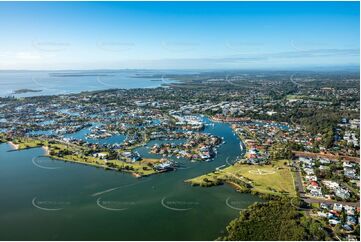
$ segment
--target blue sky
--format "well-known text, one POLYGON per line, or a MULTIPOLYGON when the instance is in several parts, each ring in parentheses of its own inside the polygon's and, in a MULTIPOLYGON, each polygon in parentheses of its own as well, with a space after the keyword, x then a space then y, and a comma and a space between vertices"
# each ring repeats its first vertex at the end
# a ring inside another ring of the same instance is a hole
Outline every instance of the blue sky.
POLYGON ((60 3, 44 2, 0 2, 0 69, 106 69, 137 68, 162 69, 186 69, 190 68, 209 69, 243 69, 294 68, 314 66, 336 66, 359 65, 360 28, 359 23, 359 2, 152 2, 77 2, 64 2, 60 3))

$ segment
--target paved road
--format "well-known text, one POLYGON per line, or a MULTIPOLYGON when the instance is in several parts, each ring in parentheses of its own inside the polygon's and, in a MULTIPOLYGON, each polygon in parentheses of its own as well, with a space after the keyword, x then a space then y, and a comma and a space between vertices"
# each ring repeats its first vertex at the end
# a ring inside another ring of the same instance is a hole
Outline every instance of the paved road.
POLYGON ((310 198, 306 197, 308 198, 303 198, 304 201, 308 203, 319 203, 332 204, 332 205, 336 203, 339 204, 352 206, 356 207, 360 207, 360 203, 358 202, 351 202, 335 201, 326 200, 324 199, 310 198))
POLYGON ((295 185, 296 189, 300 196, 301 197, 302 197, 306 194, 305 193, 303 185, 302 178, 300 170, 299 164, 298 162, 294 162, 294 163, 296 167, 295 167, 297 171, 295 171, 296 176, 295 177, 294 182, 295 180, 295 185))
POLYGON ((295 163, 297 171, 295 173, 296 175, 295 180, 295 184, 297 191, 299 194, 300 198, 304 201, 308 203, 321 203, 332 204, 332 205, 336 203, 338 204, 354 206, 355 207, 360 207, 360 202, 353 202, 335 201, 318 198, 313 198, 307 197, 302 183, 302 177, 300 172, 300 168, 298 163, 295 163))

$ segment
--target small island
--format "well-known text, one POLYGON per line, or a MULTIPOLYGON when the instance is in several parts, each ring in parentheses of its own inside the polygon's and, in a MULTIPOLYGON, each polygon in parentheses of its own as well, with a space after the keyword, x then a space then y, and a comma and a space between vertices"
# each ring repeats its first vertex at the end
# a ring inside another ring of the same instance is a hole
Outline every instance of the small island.
POLYGON ((11 94, 20 94, 29 93, 42 92, 42 90, 30 89, 25 88, 23 89, 18 89, 12 92, 14 93, 11 94))

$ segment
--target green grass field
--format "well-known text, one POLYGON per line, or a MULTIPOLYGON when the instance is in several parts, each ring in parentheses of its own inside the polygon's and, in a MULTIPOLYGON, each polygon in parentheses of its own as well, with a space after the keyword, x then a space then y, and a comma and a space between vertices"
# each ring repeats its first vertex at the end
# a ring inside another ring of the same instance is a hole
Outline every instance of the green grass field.
POLYGON ((43 142, 41 141, 29 138, 19 138, 12 141, 15 146, 16 144, 18 148, 17 149, 19 150, 31 148, 39 147, 43 146, 43 142))
POLYGON ((133 173, 138 175, 143 176, 151 175, 157 173, 157 171, 150 167, 144 164, 136 162, 134 163, 128 163, 123 161, 117 160, 108 160, 106 163, 104 160, 97 158, 89 156, 75 155, 66 155, 62 157, 54 156, 50 156, 54 159, 57 159, 71 162, 94 166, 105 168, 107 168, 117 170, 121 169, 121 171, 126 172, 133 173), (129 167, 126 170, 125 167, 129 167))
POLYGON ((276 161, 269 165, 260 165, 236 164, 220 170, 185 181, 194 185, 209 186, 209 184, 216 184, 217 180, 221 180, 225 182, 239 180, 249 184, 252 186, 251 190, 257 192, 264 194, 283 195, 296 196, 296 193, 292 174, 288 166, 284 164, 288 160, 279 160, 281 161, 276 161))

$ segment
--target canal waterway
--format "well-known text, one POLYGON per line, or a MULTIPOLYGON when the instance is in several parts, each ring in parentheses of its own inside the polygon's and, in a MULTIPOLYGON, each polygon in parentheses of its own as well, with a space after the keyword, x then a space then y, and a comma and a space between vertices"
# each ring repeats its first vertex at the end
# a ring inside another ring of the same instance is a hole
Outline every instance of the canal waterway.
MULTIPOLYGON (((214 170, 215 168, 236 160, 245 151, 240 149, 240 140, 234 133, 229 124, 221 123, 214 123, 205 118, 207 125, 204 131, 224 138, 225 143, 218 148, 218 155, 210 162, 192 162, 182 159, 177 160, 183 165, 175 171, 137 179, 128 174, 68 162, 51 160, 41 156, 45 153, 42 148, 29 149, 21 151, 7 152, 12 148, 7 144, 0 144, 0 236, 2 240, 214 240, 223 233, 227 224, 239 215, 240 209, 244 209, 260 199, 252 195, 239 193, 227 185, 207 188, 193 187, 183 181, 214 170)), ((138 148, 138 152, 147 157, 153 156, 148 153, 151 143, 147 146, 138 148)), ((120 143, 124 137, 114 137, 110 142, 120 143)), ((86 130, 76 134, 77 138, 84 134, 86 130)))

